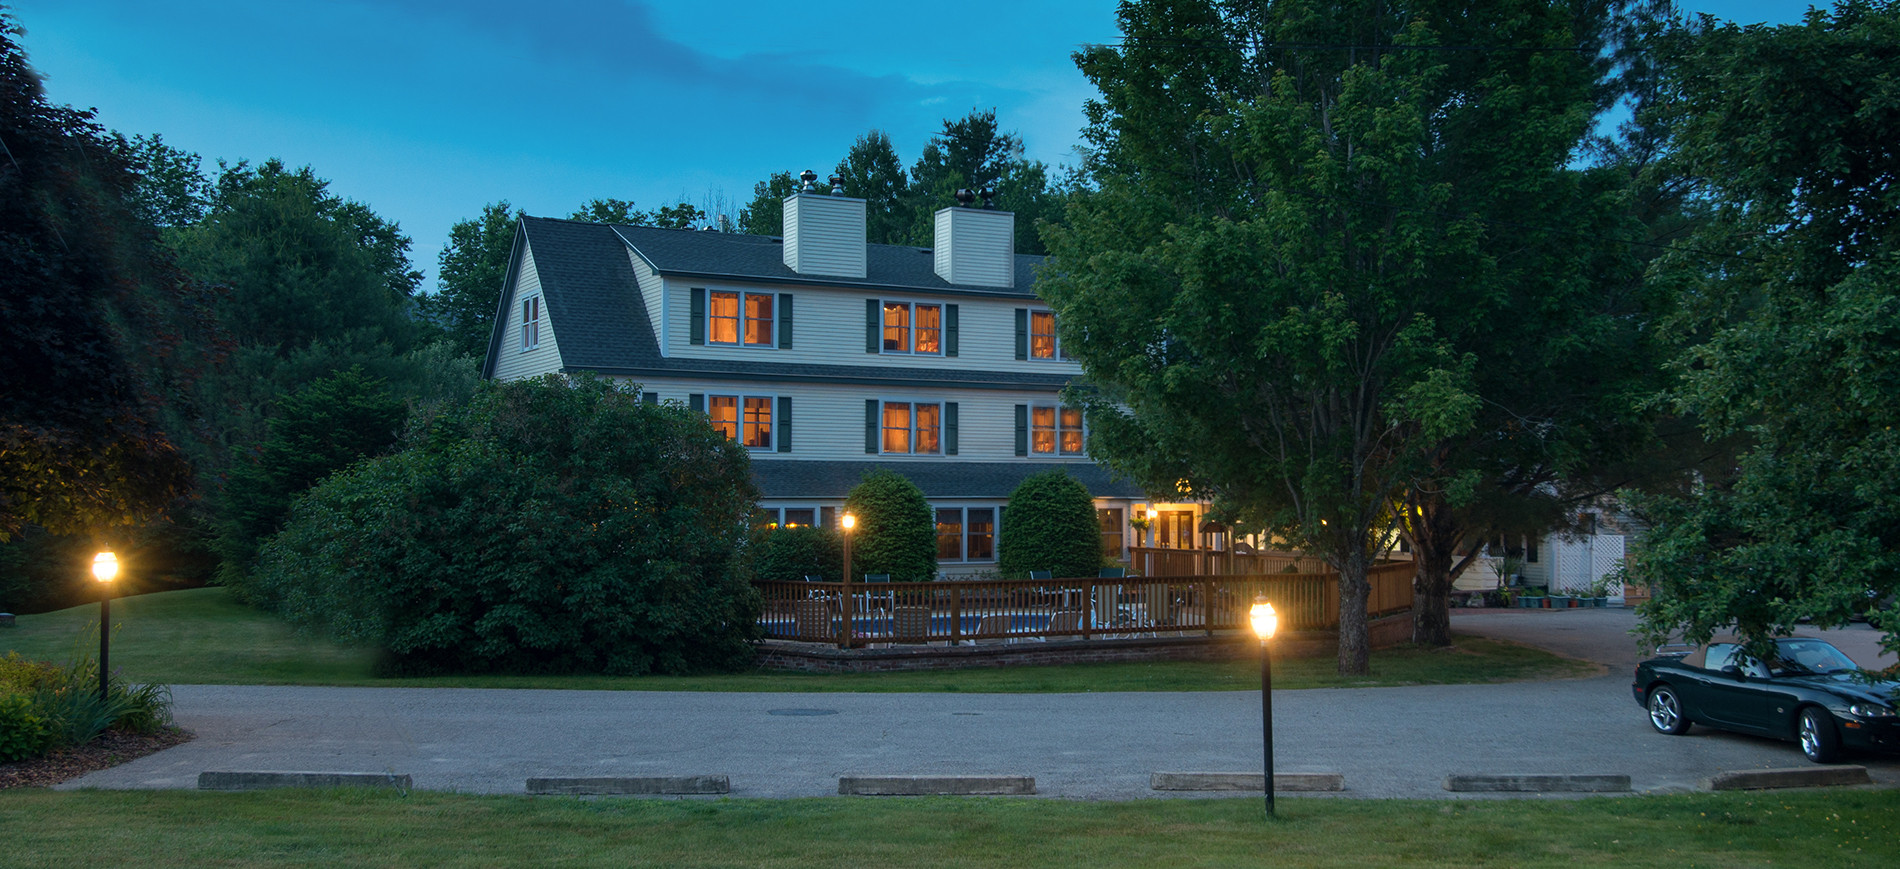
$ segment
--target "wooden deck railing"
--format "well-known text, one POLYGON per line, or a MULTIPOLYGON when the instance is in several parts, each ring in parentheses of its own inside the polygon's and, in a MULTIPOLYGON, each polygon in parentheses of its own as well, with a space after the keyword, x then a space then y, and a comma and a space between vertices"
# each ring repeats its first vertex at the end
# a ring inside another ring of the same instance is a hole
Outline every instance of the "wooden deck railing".
MULTIPOLYGON (((1248 611, 1256 594, 1264 594, 1279 613, 1283 631, 1332 630, 1338 623, 1338 582, 1334 574, 1307 573, 1240 576, 1177 576, 1035 580, 940 581, 925 583, 856 583, 765 581, 754 583, 766 600, 761 622, 768 638, 837 644, 842 647, 895 643, 1009 642, 1201 634, 1248 629, 1248 611), (840 600, 849 600, 850 619, 841 618, 840 600)), ((1411 564, 1373 567, 1367 615, 1374 617, 1407 610, 1411 604, 1411 564)))
POLYGON ((1268 551, 1242 555, 1228 551, 1171 549, 1148 547, 1129 547, 1129 572, 1150 576, 1204 576, 1259 575, 1286 573, 1327 573, 1330 569, 1319 559, 1299 553, 1268 551))

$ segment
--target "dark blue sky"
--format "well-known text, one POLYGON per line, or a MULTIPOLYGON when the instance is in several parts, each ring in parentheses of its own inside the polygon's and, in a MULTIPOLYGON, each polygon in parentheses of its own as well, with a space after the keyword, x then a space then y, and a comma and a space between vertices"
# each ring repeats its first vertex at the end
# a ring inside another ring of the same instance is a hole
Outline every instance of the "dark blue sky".
MULTIPOLYGON (((1113 0, 964 0, 955 4, 814 0, 810 2, 635 0, 381 0, 377 2, 242 2, 234 0, 7 0, 53 101, 98 109, 101 123, 128 134, 153 133, 208 160, 281 158, 292 165, 310 164, 339 194, 367 203, 414 238, 413 261, 432 276, 450 225, 503 198, 533 214, 563 216, 591 197, 619 197, 649 208, 681 200, 730 213, 750 199, 752 184, 774 171, 830 170, 856 136, 874 127, 889 131, 907 165, 944 118, 995 107, 1003 127, 1021 133, 1031 158, 1072 164, 1083 101, 1093 93, 1069 59, 1079 46, 1116 39, 1113 0)), ((1684 5, 1744 22, 1795 20, 1808 4, 1788 1, 1704 2, 1684 5)))

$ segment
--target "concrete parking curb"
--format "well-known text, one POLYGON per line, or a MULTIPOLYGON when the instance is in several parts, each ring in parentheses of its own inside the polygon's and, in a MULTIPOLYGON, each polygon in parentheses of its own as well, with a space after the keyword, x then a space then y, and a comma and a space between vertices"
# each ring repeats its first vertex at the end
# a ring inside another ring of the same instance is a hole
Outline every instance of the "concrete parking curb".
POLYGON ((1822 766, 1723 772, 1708 780, 1707 789, 1712 791, 1820 787, 1871 784, 1871 779, 1867 767, 1850 765, 1846 766, 1822 766))
POLYGON ((386 787, 407 790, 413 788, 411 776, 407 774, 360 772, 278 772, 256 771, 203 771, 198 778, 198 788, 206 790, 253 790, 283 788, 360 787, 386 787))
POLYGON ((1630 776, 1622 774, 1470 774, 1466 775, 1447 775, 1442 786, 1446 791, 1459 792, 1557 793, 1609 793, 1628 792, 1632 789, 1630 776))
POLYGON ((1036 793, 1035 778, 1027 776, 846 776, 839 779, 838 794, 845 795, 890 796, 951 795, 1032 795, 1036 793))
POLYGON ((724 775, 702 775, 698 776, 650 777, 536 777, 525 780, 526 792, 532 795, 665 795, 730 794, 729 777, 724 775))
MULTIPOLYGON (((1163 791, 1241 791, 1264 792, 1264 773, 1208 772, 1156 772, 1151 774, 1151 789, 1163 791)), ((1338 773, 1276 773, 1274 777, 1275 792, 1332 792, 1343 791, 1343 775, 1338 773)))

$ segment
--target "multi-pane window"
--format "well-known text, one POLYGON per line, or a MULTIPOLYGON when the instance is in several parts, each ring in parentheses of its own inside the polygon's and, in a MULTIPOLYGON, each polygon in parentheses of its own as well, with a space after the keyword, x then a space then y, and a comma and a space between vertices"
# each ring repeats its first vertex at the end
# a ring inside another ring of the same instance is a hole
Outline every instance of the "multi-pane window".
POLYGON ((1030 326, 1029 332, 1030 356, 1037 359, 1051 359, 1066 358, 1066 354, 1061 353, 1055 325, 1055 314, 1047 311, 1032 311, 1029 316, 1030 326))
POLYGON ((886 401, 882 403, 881 420, 882 435, 881 452, 888 453, 936 454, 942 452, 942 404, 886 401))
POLYGON ((1043 455, 1082 455, 1084 451, 1083 411, 1076 408, 1048 406, 1031 406, 1030 411, 1030 447, 1032 453, 1043 455))
POLYGON ((772 346, 774 339, 774 322, 775 300, 773 294, 730 291, 713 291, 708 294, 707 323, 707 342, 714 344, 742 344, 752 346, 772 346))
POLYGON ((943 306, 936 304, 884 302, 882 308, 882 352, 942 355, 943 306))
POLYGON ((766 396, 708 395, 707 400, 707 412, 713 426, 727 436, 750 448, 769 449, 773 448, 773 422, 772 418, 773 398, 766 396))
POLYGON ((1123 508, 1105 508, 1098 510, 1098 516, 1104 556, 1114 559, 1121 559, 1124 539, 1123 532, 1123 508))
POLYGON ((538 296, 523 300, 522 306, 521 349, 525 351, 538 347, 538 339, 540 320, 540 301, 538 296))
POLYGON ((968 508, 938 508, 937 516, 938 561, 988 561, 994 559, 995 545, 995 507, 972 507, 968 508))

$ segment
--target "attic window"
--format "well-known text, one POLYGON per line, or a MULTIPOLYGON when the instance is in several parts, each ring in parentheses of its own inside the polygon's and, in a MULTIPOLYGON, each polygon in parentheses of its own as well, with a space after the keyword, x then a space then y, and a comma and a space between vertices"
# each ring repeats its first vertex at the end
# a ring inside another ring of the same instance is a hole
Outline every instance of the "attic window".
POLYGON ((522 317, 521 350, 525 352, 538 347, 538 341, 541 309, 538 296, 523 300, 522 307, 522 317))

